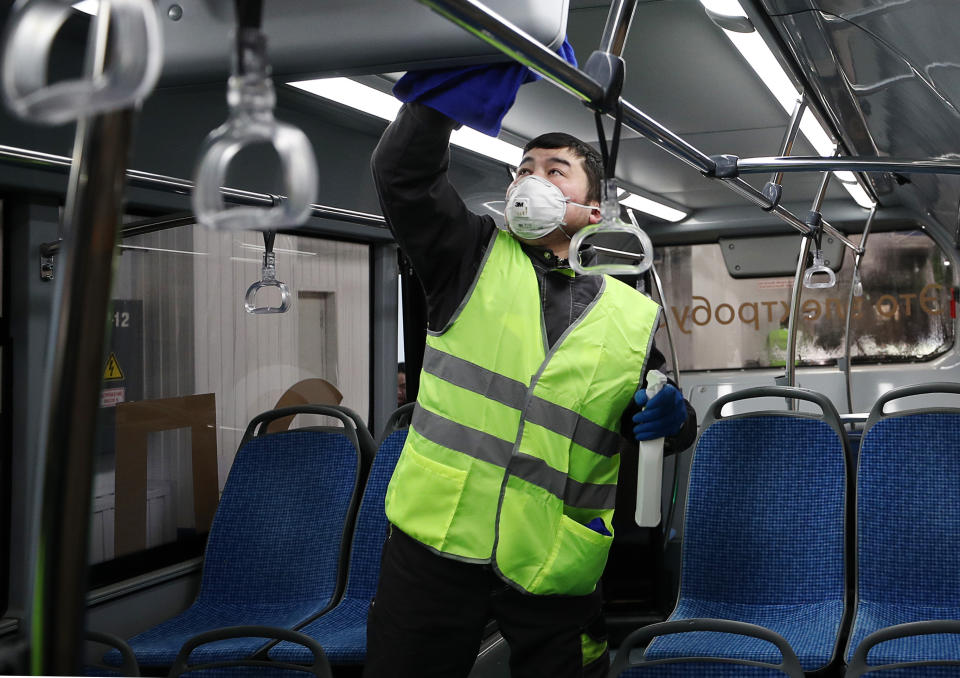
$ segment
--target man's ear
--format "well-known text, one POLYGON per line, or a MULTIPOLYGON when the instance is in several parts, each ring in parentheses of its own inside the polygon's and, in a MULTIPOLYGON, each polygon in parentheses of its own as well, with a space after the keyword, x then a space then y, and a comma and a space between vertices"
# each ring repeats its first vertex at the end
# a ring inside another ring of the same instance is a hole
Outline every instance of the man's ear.
POLYGON ((602 220, 602 216, 598 205, 592 208, 589 215, 589 224, 597 224, 602 220))

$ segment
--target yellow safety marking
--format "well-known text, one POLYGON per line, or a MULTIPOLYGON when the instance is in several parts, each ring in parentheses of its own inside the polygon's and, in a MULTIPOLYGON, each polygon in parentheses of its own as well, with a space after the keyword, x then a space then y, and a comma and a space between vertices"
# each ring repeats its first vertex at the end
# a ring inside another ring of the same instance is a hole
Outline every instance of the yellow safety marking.
POLYGON ((103 379, 106 380, 121 380, 125 378, 122 370, 114 353, 111 353, 108 359, 105 367, 103 379))

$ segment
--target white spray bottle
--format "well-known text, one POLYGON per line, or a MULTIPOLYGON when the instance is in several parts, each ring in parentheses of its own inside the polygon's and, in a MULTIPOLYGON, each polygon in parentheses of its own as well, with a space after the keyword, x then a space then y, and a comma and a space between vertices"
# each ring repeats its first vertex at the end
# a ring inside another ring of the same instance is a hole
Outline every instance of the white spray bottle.
MULTIPOLYGON (((660 438, 639 442, 637 489, 635 520, 640 527, 655 527, 660 523, 661 511, 661 494, 664 438, 660 438)), ((647 375, 647 385, 646 392, 649 402, 662 388, 667 381, 666 376, 657 370, 650 370, 647 375)))

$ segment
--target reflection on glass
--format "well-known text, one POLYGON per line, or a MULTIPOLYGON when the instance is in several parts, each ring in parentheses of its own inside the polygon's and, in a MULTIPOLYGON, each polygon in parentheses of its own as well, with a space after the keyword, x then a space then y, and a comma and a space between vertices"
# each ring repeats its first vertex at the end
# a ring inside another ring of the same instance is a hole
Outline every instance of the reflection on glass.
MULTIPOLYGON (((658 265, 671 306, 665 310, 673 324, 682 369, 691 370, 781 367, 785 365, 786 331, 793 285, 793 276, 741 279, 730 278, 718 244, 661 247, 662 264, 658 265)), ((861 267, 862 295, 853 297, 851 359, 856 362, 926 361, 948 350, 954 342, 954 320, 950 315, 950 294, 954 283, 952 271, 939 247, 920 230, 872 234, 861 267)), ((843 355, 847 299, 853 279, 854 256, 846 256, 834 288, 803 289, 798 330, 798 365, 830 365, 843 355)), ((657 342, 666 345, 666 336, 657 336, 657 342)))
MULTIPOLYGON (((370 282, 368 245, 277 235, 274 251, 295 299, 288 313, 280 315, 250 315, 244 311, 244 293, 250 281, 259 277, 263 247, 261 233, 221 232, 190 226, 124 239, 113 295, 111 344, 105 359, 91 541, 91 563, 104 562, 131 552, 131 543, 144 555, 179 549, 189 543, 198 556, 210 500, 215 504, 246 426, 255 415, 273 408, 289 388, 305 380, 322 380, 342 397, 342 404, 363 414, 369 411, 370 282), (133 428, 148 437, 134 448, 148 450, 145 456, 127 444, 125 409, 144 419, 133 428), (194 397, 203 399, 203 413, 193 404, 183 425, 169 403, 194 403, 194 397), (127 406, 132 402, 156 404, 154 416, 148 409, 127 406), (118 458, 124 463, 141 464, 129 472, 117 468, 118 458), (138 506, 123 513, 133 495, 138 506)), ((301 417, 294 426, 321 423, 301 417)))

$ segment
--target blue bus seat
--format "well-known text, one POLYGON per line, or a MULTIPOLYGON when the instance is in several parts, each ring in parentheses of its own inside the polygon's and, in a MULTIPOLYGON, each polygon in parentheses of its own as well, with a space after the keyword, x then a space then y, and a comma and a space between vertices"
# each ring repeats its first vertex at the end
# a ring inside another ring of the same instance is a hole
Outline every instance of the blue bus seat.
POLYGON ((825 396, 802 389, 781 387, 757 387, 724 396, 711 405, 691 463, 682 554, 680 591, 676 607, 667 621, 636 630, 621 644, 611 675, 663 678, 681 677, 796 676, 840 663, 841 639, 851 605, 851 584, 845 564, 849 555, 845 532, 851 516, 846 507, 850 478, 846 441, 836 410, 825 396), (730 402, 773 396, 806 400, 819 405, 822 415, 793 411, 765 411, 721 417, 722 407, 730 402), (652 640, 641 657, 630 650, 652 640))
MULTIPOLYGON (((406 439, 414 402, 397 409, 387 424, 367 478, 353 534, 346 585, 343 595, 336 605, 296 628, 297 632, 320 644, 330 665, 358 665, 364 662, 366 655, 366 625, 369 608, 376 591, 382 550, 388 527, 384 506, 386 490, 406 439)), ((268 629, 255 630, 236 628, 211 632, 195 639, 188 657, 178 658, 178 664, 189 662, 189 670, 193 671, 214 668, 209 662, 224 661, 204 648, 203 643, 216 641, 225 635, 261 633, 260 650, 250 657, 249 666, 263 668, 265 659, 275 665, 278 672, 281 667, 309 664, 314 658, 307 643, 281 638, 264 646, 264 638, 275 638, 268 629)))
POLYGON ((874 406, 863 437, 857 475, 857 512, 856 529, 858 554, 857 607, 846 655, 849 664, 848 675, 853 678, 886 665, 925 661, 953 662, 947 665, 914 666, 880 671, 877 676, 937 678, 960 675, 960 479, 960 408, 929 408, 884 414, 885 404, 907 396, 934 393, 960 393, 960 383, 935 383, 897 388, 883 395, 874 406))
MULTIPOLYGON (((290 628, 335 605, 344 580, 345 549, 359 494, 363 447, 372 446, 372 440, 355 413, 341 407, 308 405, 275 410, 259 415, 249 425, 228 476, 207 541, 200 590, 196 601, 186 611, 128 640, 141 667, 166 667, 172 665, 182 645, 195 635, 212 629, 241 625, 266 625, 290 628), (269 421, 293 414, 318 414, 339 418, 344 427, 319 427, 263 435, 269 421)), ((261 638, 233 638, 207 648, 208 652, 228 656, 248 656, 264 644, 261 638)), ((121 656, 115 649, 104 657, 107 664, 120 666, 121 656)))

